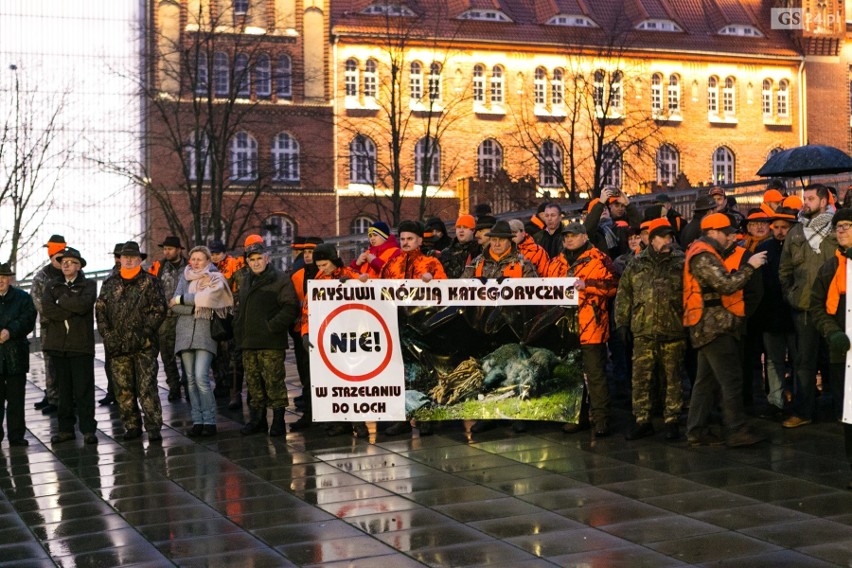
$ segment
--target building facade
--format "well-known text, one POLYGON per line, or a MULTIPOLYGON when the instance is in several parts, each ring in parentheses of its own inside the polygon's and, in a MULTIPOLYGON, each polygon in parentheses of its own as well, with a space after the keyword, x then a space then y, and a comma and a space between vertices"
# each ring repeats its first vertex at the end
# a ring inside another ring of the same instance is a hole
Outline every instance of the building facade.
MULTIPOLYGON (((836 24, 817 29, 775 29, 773 2, 750 0, 674 3, 667 0, 492 0, 485 3, 472 0, 161 0, 151 7, 153 66, 157 96, 180 102, 181 139, 169 141, 170 121, 149 112, 151 186, 162 191, 180 181, 187 187, 174 220, 217 199, 230 211, 252 211, 236 222, 225 213, 189 238, 220 233, 215 223, 229 221, 228 244, 235 247, 246 232, 263 232, 270 243, 286 242, 297 234, 342 235, 365 230, 369 223, 432 215, 450 219, 472 204, 459 201, 464 180, 503 177, 532 181, 539 197, 583 197, 611 184, 631 194, 662 187, 748 181, 772 153, 813 141, 849 147, 850 103, 835 113, 830 101, 849 100, 850 75, 844 6, 831 1, 800 7, 806 14, 823 9, 836 24)), ((154 202, 153 241, 168 229, 168 204, 154 202)))

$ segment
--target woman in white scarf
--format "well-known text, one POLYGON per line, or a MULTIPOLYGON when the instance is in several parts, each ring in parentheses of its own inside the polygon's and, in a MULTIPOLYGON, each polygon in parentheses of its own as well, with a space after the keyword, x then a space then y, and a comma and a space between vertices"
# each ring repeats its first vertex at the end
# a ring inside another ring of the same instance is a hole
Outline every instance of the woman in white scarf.
POLYGON ((191 408, 193 426, 186 434, 191 437, 210 436, 217 434, 215 398, 208 377, 213 358, 217 350, 217 343, 211 336, 211 322, 214 312, 222 318, 232 312, 234 303, 228 282, 212 263, 210 250, 204 246, 196 246, 190 252, 189 261, 176 288, 175 295, 169 302, 170 309, 178 316, 176 331, 175 352, 180 354, 183 368, 187 376, 187 387, 191 408))

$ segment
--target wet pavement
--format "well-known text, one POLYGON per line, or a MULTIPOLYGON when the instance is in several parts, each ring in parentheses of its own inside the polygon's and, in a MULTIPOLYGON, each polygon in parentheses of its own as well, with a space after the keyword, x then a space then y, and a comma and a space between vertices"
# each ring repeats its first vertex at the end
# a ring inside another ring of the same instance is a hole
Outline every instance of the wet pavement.
MULTIPOLYGON (((629 443, 619 434, 596 441, 588 431, 566 436, 555 424, 533 424, 526 433, 514 434, 508 424, 482 434, 468 435, 461 423, 441 424, 432 437, 372 437, 370 442, 345 436, 328 438, 320 426, 281 439, 238 434, 248 412, 233 412, 220 400, 218 436, 191 440, 183 434, 191 424, 188 402, 169 403, 163 388, 164 443, 149 444, 146 436, 126 443, 116 407, 97 407, 99 445, 85 446, 79 433, 76 440, 53 446, 48 443, 56 422, 31 408, 42 396, 42 361, 35 355, 27 395, 28 448, 0 446, 0 566, 359 566, 370 567, 447 566, 649 566, 852 566, 852 493, 844 489, 852 476, 844 459, 840 425, 829 422, 783 432, 778 424, 756 419, 756 426, 770 441, 749 449, 689 448, 685 441, 666 443, 661 435, 629 443)), ((103 397, 106 381, 101 364, 96 371, 97 398, 103 397)), ((293 366, 287 370, 292 395, 299 394, 293 366)), ((627 415, 621 415, 615 425, 625 430, 627 415)), ((288 411, 288 423, 299 416, 288 411)))

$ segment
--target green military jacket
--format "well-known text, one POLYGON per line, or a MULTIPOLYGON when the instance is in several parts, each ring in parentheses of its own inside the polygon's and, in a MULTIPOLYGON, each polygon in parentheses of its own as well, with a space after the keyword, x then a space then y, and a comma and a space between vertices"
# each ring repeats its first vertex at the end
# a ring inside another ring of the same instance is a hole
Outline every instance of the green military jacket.
POLYGON ((615 301, 615 327, 629 326, 634 336, 663 341, 683 339, 686 335, 683 325, 683 272, 685 256, 681 250, 674 250, 668 254, 658 254, 649 246, 636 256, 627 266, 620 279, 615 301))

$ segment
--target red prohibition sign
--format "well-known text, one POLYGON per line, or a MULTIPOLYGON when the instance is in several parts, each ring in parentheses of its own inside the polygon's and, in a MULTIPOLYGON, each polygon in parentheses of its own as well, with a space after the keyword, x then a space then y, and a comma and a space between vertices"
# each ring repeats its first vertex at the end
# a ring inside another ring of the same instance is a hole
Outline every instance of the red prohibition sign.
POLYGON ((382 372, 387 367, 390 362, 393 350, 393 342, 388 328, 383 318, 372 308, 368 306, 360 304, 347 304, 334 309, 326 318, 321 325, 318 333, 319 347, 320 355, 325 364, 335 375, 344 380, 355 382, 365 381, 373 378, 382 372), (343 312, 349 310, 359 310, 367 312, 378 320, 387 339, 387 347, 386 354, 384 358, 377 368, 363 375, 349 375, 341 371, 334 366, 329 359, 324 346, 325 345, 324 338, 326 329, 330 322, 332 320, 343 312))

